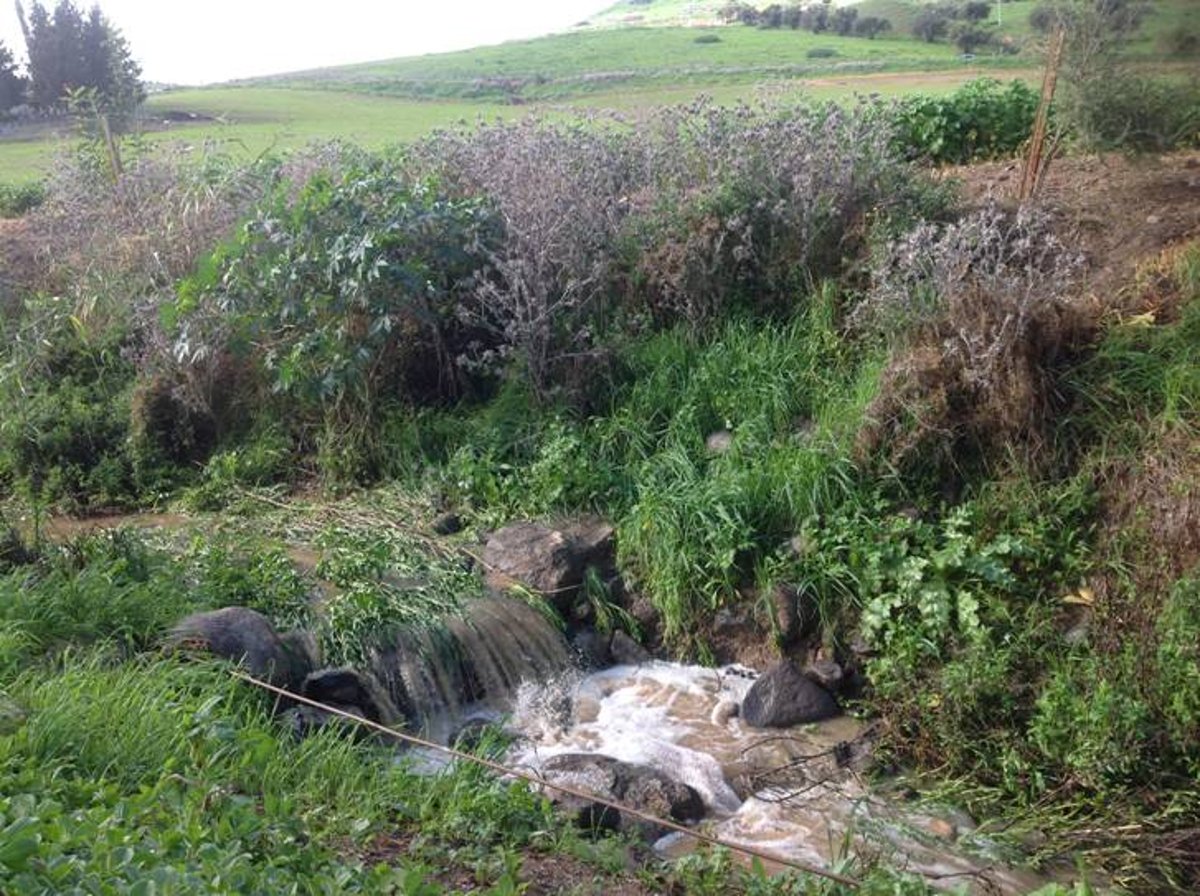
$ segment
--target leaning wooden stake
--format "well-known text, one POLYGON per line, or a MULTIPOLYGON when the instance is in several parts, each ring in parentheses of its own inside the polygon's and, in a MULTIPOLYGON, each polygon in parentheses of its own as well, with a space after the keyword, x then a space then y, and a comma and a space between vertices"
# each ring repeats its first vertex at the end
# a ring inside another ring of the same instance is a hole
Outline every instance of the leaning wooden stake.
POLYGON ((1041 98, 1034 125, 1018 198, 1022 201, 1029 199, 1034 193, 1040 181, 1043 165, 1043 156, 1049 112, 1054 95, 1065 42, 1065 29, 1060 27, 1052 41, 1044 75, 1041 98))

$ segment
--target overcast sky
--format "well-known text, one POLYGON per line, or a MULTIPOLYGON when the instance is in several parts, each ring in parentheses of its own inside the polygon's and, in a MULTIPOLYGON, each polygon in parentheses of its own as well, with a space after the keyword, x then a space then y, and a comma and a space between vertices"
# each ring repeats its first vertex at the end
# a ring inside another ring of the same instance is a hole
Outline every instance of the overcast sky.
MULTIPOLYGON (((336 0, 101 0, 101 9, 123 32, 149 81, 197 84, 318 67, 458 49, 561 30, 612 4, 610 0, 336 0)), ((0 39, 23 60, 25 50, 12 0, 0 0, 0 39)), ((78 8, 90 8, 93 0, 75 0, 78 8)), ((51 9, 56 0, 42 0, 51 9)))

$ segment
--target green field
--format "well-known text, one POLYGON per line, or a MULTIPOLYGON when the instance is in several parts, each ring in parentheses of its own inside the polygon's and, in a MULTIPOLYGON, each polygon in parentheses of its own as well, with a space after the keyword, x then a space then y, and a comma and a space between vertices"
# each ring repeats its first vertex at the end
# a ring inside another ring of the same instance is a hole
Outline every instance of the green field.
MULTIPOLYGON (((266 151, 295 149, 315 141, 346 139, 372 149, 412 140, 435 129, 463 122, 538 113, 556 114, 575 108, 609 109, 627 111, 688 102, 703 94, 725 104, 761 96, 809 96, 821 99, 837 99, 860 93, 890 96, 910 92, 945 93, 986 71, 977 67, 963 67, 957 70, 938 72, 833 75, 717 84, 695 83, 651 83, 587 94, 568 102, 545 101, 528 105, 455 99, 429 100, 373 95, 354 91, 295 87, 244 86, 182 90, 153 95, 146 104, 148 130, 142 135, 146 143, 181 142, 195 146, 213 142, 236 154, 254 156, 266 151), (163 128, 163 117, 172 111, 201 115, 206 120, 163 128)), ((59 151, 69 151, 77 139, 69 129, 62 136, 22 140, 0 140, 0 182, 25 182, 43 177, 59 151)), ((1034 77, 1032 70, 1012 70, 1004 76, 1034 77)))
POLYGON ((466 51, 285 75, 257 82, 323 86, 407 96, 545 99, 563 99, 631 85, 740 83, 802 75, 859 71, 944 69, 960 65, 957 50, 948 44, 927 44, 901 36, 871 40, 787 30, 761 30, 740 25, 711 29, 675 27, 584 31, 466 51), (832 58, 812 58, 807 54, 816 49, 835 52, 832 58), (708 34, 720 38, 717 43, 697 43, 697 37, 708 34))
MULTIPOLYGON (((660 0, 646 5, 623 0, 568 33, 469 50, 285 74, 216 88, 180 90, 156 95, 147 102, 146 140, 221 141, 236 151, 251 154, 300 146, 315 140, 348 139, 372 147, 410 140, 435 128, 479 117, 511 116, 567 106, 631 110, 688 101, 703 93, 722 103, 768 95, 804 93, 822 99, 864 94, 944 93, 981 74, 1037 80, 1038 57, 1027 20, 1035 0, 1003 3, 998 31, 1018 52, 1005 55, 991 50, 964 64, 953 44, 916 41, 907 33, 918 4, 910 0, 863 0, 860 14, 884 16, 895 24, 892 33, 875 40, 787 30, 763 30, 747 26, 685 27, 715 20, 718 0, 660 0), (168 112, 193 112, 205 117, 203 123, 163 126, 168 112)), ((0 182, 22 182, 42 177, 58 149, 69 147, 74 138, 17 133, 0 136, 0 182)), ((1162 36, 1189 22, 1189 0, 1161 0, 1132 49, 1138 57, 1160 63, 1162 36)), ((1167 63, 1191 71, 1186 61, 1167 63)))

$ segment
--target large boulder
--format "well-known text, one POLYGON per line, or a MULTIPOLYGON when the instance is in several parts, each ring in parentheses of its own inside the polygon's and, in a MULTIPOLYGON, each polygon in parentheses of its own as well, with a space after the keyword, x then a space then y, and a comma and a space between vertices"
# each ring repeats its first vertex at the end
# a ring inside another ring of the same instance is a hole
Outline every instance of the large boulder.
POLYGON ((790 661, 785 660, 764 673, 751 687, 741 705, 740 714, 744 722, 755 727, 785 727, 827 719, 841 714, 836 699, 827 690, 808 678, 790 661))
MULTIPOLYGON (((548 782, 618 803, 651 816, 683 823, 697 822, 705 815, 703 800, 695 789, 647 766, 623 762, 605 755, 572 753, 553 756, 541 768, 542 777, 548 782)), ((665 829, 632 815, 628 815, 596 801, 555 791, 550 794, 554 803, 568 812, 577 826, 585 830, 634 831, 651 840, 661 836, 665 829)))
POLYGON ((292 689, 298 688, 310 670, 307 657, 300 650, 281 639, 265 616, 253 610, 242 607, 228 607, 223 609, 193 614, 180 621, 168 635, 167 644, 171 649, 203 651, 240 664, 252 675, 277 686, 292 689))
POLYGON ((506 590, 514 585, 521 585, 546 597, 566 619, 572 618, 572 608, 587 566, 609 569, 613 561, 613 528, 602 521, 590 518, 578 520, 558 528, 528 521, 513 523, 495 532, 486 543, 483 556, 489 586, 497 590, 506 590))
POLYGON ((301 686, 301 696, 386 726, 402 721, 402 715, 381 685, 370 676, 350 667, 318 670, 308 675, 301 686))

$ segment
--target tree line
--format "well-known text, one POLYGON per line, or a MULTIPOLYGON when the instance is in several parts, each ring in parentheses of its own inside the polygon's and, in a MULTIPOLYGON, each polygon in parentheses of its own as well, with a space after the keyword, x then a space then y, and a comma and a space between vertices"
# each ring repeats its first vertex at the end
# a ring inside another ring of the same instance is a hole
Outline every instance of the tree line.
POLYGON ((34 0, 27 9, 21 0, 16 0, 16 9, 25 44, 26 62, 22 73, 11 49, 0 42, 0 113, 24 104, 43 111, 67 109, 72 100, 85 99, 98 110, 110 115, 126 115, 132 112, 146 96, 140 68, 120 30, 106 17, 97 4, 85 13, 70 0, 61 0, 51 9, 38 0, 34 0))
POLYGON ((829 0, 804 4, 795 1, 787 5, 776 3, 762 9, 741 0, 730 0, 718 13, 725 23, 739 23, 768 29, 789 28, 795 30, 808 30, 815 34, 830 33, 840 36, 860 36, 872 39, 879 34, 891 29, 892 25, 888 19, 876 16, 859 16, 859 11, 851 7, 834 7, 829 0))

